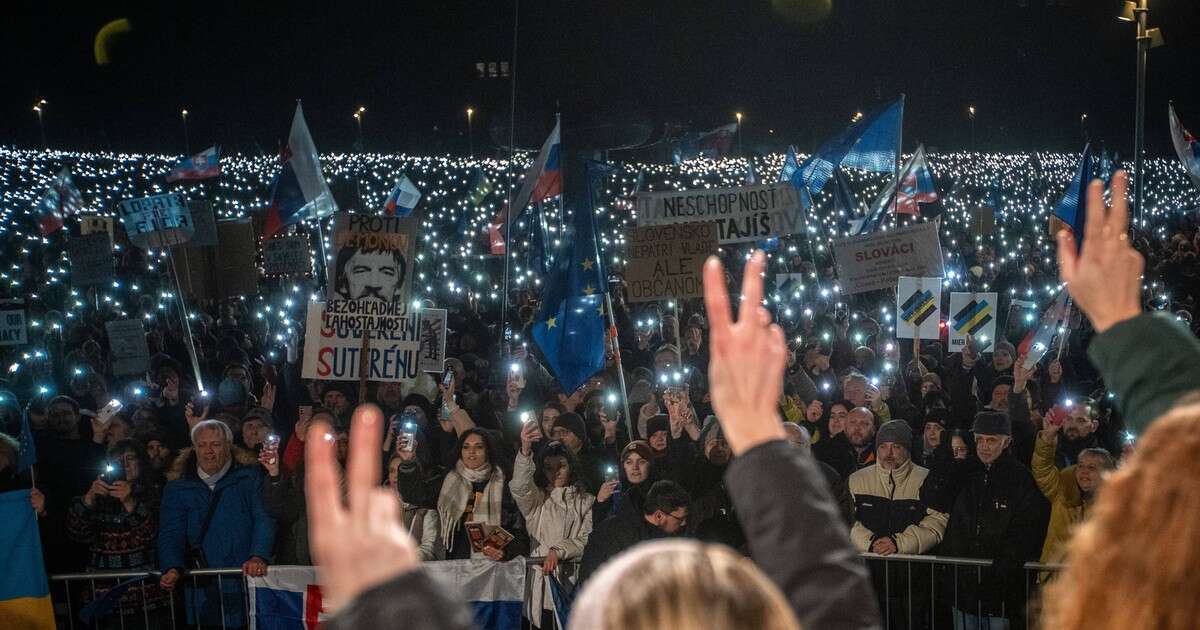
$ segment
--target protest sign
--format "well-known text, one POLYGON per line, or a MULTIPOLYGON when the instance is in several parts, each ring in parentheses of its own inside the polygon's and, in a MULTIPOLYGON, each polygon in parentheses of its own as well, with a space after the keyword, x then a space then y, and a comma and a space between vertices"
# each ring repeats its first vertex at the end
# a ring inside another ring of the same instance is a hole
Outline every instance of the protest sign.
POLYGON ((136 319, 110 321, 105 324, 109 342, 111 364, 114 375, 121 375, 140 374, 149 370, 149 361, 150 357, 144 329, 141 321, 136 319))
POLYGON ((113 281, 114 273, 113 248, 109 235, 105 232, 101 231, 86 235, 70 237, 67 244, 71 268, 71 286, 80 287, 106 285, 113 281))
POLYGON ((421 309, 420 326, 420 371, 442 374, 444 370, 444 363, 446 355, 447 311, 443 309, 427 309, 421 309))
POLYGON ((88 235, 99 232, 106 233, 111 241, 114 237, 113 218, 105 216, 80 216, 80 234, 84 235, 88 235))
POLYGON ((309 247, 309 240, 307 236, 287 236, 268 240, 264 245, 263 255, 264 263, 264 273, 270 275, 300 275, 307 274, 311 268, 311 261, 309 247))
POLYGON ((216 219, 212 202, 207 200, 189 202, 189 207, 193 223, 193 235, 188 242, 188 246, 199 247, 214 247, 219 245, 216 219))
POLYGON ((190 240, 195 230, 185 197, 179 193, 167 193, 143 198, 125 200, 120 203, 122 223, 131 242, 142 248, 159 248, 181 244, 190 240))
POLYGON ((949 351, 960 353, 965 346, 967 335, 972 335, 981 351, 987 351, 995 339, 996 331, 996 309, 998 302, 998 293, 985 293, 951 292, 949 304, 948 333, 949 351))
POLYGON ((935 277, 905 277, 898 278, 896 303, 897 307, 896 324, 896 338, 901 339, 912 339, 916 337, 923 339, 936 339, 939 335, 941 289, 942 279, 935 277))
POLYGON ((721 244, 763 240, 772 237, 779 237, 803 231, 802 207, 795 189, 790 183, 784 182, 733 188, 638 193, 634 198, 637 205, 637 225, 648 226, 713 221, 717 227, 717 238, 721 244))
MULTIPOLYGON (((363 333, 370 334, 367 379, 371 381, 413 381, 422 371, 422 356, 427 353, 423 347, 425 338, 420 322, 424 316, 445 322, 446 311, 442 309, 421 309, 396 317, 394 325, 371 332, 347 328, 328 318, 326 304, 309 301, 306 319, 302 372, 303 378, 314 378, 326 380, 359 381, 359 364, 363 333)), ((444 358, 445 328, 442 324, 438 351, 444 358)))
POLYGON ((334 220, 332 253, 335 263, 329 268, 329 300, 353 300, 366 299, 397 304, 406 308, 415 266, 413 262, 414 235, 418 224, 415 219, 338 212, 334 220))
POLYGON ((19 309, 17 310, 0 310, 0 346, 8 346, 23 345, 27 343, 26 319, 24 310, 19 309))
POLYGON ((993 233, 995 224, 994 209, 987 206, 978 206, 970 210, 969 217, 969 231, 972 236, 987 236, 993 233))
POLYGON ((842 294, 853 294, 895 287, 900 276, 911 276, 922 277, 943 276, 942 256, 936 224, 932 223, 920 223, 912 226, 834 240, 833 251, 842 294))
POLYGON ((257 243, 252 223, 248 219, 233 221, 224 221, 217 224, 218 239, 220 246, 214 250, 215 266, 217 273, 217 297, 224 298, 252 294, 257 291, 258 273, 256 263, 257 243))
POLYGON ((804 273, 776 273, 775 280, 776 293, 785 299, 789 297, 799 297, 799 293, 803 288, 804 273))
POLYGON ((711 222, 629 228, 626 232, 626 254, 625 277, 630 302, 638 302, 699 297, 703 295, 702 266, 708 255, 717 252, 716 225, 711 222))

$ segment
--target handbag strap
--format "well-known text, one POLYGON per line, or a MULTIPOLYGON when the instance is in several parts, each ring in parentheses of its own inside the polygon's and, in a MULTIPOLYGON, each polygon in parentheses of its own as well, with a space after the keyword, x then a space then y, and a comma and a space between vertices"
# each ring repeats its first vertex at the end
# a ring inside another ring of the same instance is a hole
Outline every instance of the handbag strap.
POLYGON ((219 503, 220 498, 225 488, 223 487, 214 493, 210 502, 209 507, 204 520, 201 526, 197 547, 202 547, 214 514, 219 503))

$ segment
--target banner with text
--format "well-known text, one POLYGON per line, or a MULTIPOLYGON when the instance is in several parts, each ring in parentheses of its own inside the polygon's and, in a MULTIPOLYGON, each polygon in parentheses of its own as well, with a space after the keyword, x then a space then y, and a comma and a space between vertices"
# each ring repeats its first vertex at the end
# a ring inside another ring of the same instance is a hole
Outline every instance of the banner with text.
POLYGON ((263 252, 264 266, 264 273, 270 275, 303 275, 309 273, 311 266, 308 236, 301 235, 276 238, 266 241, 263 252))
POLYGON ((896 305, 896 339, 912 339, 916 337, 923 339, 937 339, 939 335, 940 311, 942 279, 935 277, 905 277, 898 278, 896 305))
POLYGON ((190 240, 195 230, 185 197, 179 193, 167 193, 143 198, 130 199, 120 202, 120 216, 128 237, 139 248, 160 248, 184 243, 190 240))
POLYGON ((790 183, 784 182, 734 188, 655 192, 641 192, 634 197, 637 205, 637 225, 648 226, 713 221, 717 227, 717 239, 723 244, 760 240, 802 232, 804 223, 802 209, 796 189, 790 183))
POLYGON ((110 321, 105 324, 110 346, 110 360, 114 376, 140 374, 149 370, 150 364, 150 356, 144 328, 141 321, 136 319, 110 321))
POLYGON ((967 335, 972 335, 981 351, 988 351, 996 336, 996 310, 998 303, 998 294, 993 292, 985 293, 951 292, 950 297, 947 325, 948 331, 949 351, 960 352, 965 348, 967 335))
POLYGON ((20 310, 0 310, 0 346, 8 346, 23 345, 27 343, 26 319, 24 309, 20 310))
POLYGON ((629 300, 633 302, 695 298, 703 295, 702 266, 708 255, 717 251, 717 228, 713 222, 673 225, 648 226, 631 228, 626 231, 626 252, 625 279, 627 283, 629 300))
POLYGON ((84 236, 99 232, 103 232, 108 235, 110 240, 114 240, 114 234, 113 221, 112 217, 102 216, 89 216, 80 216, 80 233, 84 236))
POLYGON ((329 268, 329 300, 357 300, 363 298, 406 306, 415 271, 413 252, 417 221, 411 218, 390 217, 342 212, 336 215, 334 221, 332 251, 335 263, 329 268))
MULTIPOLYGON (((439 336, 424 335, 421 323, 422 316, 445 322, 446 313, 445 309, 423 309, 406 314, 388 317, 394 321, 370 327, 368 381, 414 381, 422 370, 423 358, 426 354, 444 353, 446 327, 442 324, 439 336), (426 340, 439 344, 436 353, 424 347, 426 340)), ((331 312, 323 302, 309 302, 306 319, 302 372, 303 378, 354 381, 359 380, 359 356, 362 346, 363 329, 346 326, 356 322, 357 314, 331 312)), ((384 319, 380 314, 372 319, 384 319)))
POLYGON ((936 224, 928 222, 906 227, 834 240, 833 248, 839 284, 844 295, 893 288, 901 276, 913 276, 922 277, 943 276, 942 256, 936 224))

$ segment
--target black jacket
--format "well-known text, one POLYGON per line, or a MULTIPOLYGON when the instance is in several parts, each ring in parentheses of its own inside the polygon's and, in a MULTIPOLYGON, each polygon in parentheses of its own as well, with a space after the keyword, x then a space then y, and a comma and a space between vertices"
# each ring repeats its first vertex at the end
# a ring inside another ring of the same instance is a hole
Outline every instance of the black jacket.
POLYGON ((579 575, 580 586, 602 565, 610 559, 641 542, 669 536, 645 520, 642 514, 632 514, 618 513, 593 528, 582 556, 579 575))
POLYGON ((1023 619, 1024 591, 1023 563, 1039 558, 1049 516, 1049 505, 1039 490, 1029 470, 1007 452, 987 468, 976 458, 970 459, 962 471, 966 477, 954 503, 945 537, 938 552, 946 556, 994 560, 993 564, 980 572, 972 569, 943 571, 947 592, 955 592, 959 609, 967 611, 981 610, 985 614, 1000 615, 1004 605, 1015 624, 1023 619))
POLYGON ((469 609, 458 593, 450 592, 441 584, 436 582, 421 570, 417 568, 362 593, 322 626, 328 630, 356 630, 368 628, 410 627, 443 630, 472 630, 476 627, 469 609))

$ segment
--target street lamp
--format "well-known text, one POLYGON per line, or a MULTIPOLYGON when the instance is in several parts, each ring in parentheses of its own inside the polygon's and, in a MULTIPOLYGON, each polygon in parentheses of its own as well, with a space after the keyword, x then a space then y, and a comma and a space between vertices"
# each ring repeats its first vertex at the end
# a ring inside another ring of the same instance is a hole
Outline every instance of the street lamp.
POLYGON ((1134 201, 1134 215, 1139 222, 1142 218, 1142 202, 1144 187, 1144 179, 1142 175, 1144 147, 1144 121, 1146 68, 1148 49, 1163 45, 1162 33, 1158 28, 1147 29, 1148 9, 1148 0, 1138 0, 1137 2, 1125 1, 1118 20, 1136 22, 1136 95, 1134 145, 1134 170, 1135 174, 1134 201))
POLYGON ((974 105, 969 105, 967 109, 968 117, 970 121, 971 137, 971 149, 974 153, 976 149, 975 136, 975 129, 976 109, 974 105))
POLYGON ((356 122, 358 134, 358 149, 361 153, 363 149, 363 135, 362 126, 363 114, 365 114, 366 108, 361 106, 352 114, 356 122))
POLYGON ((861 111, 856 111, 851 119, 851 123, 855 123, 862 119, 865 114, 861 111))
POLYGON ((38 122, 41 139, 44 150, 48 148, 43 121, 43 109, 49 103, 44 99, 39 99, 33 106, 32 110, 36 114, 38 122))
POLYGON ((181 110, 181 116, 185 141, 185 154, 190 156, 190 144, 188 134, 187 120, 189 113, 186 108, 181 110))
POLYGON ((736 112, 735 115, 737 125, 736 128, 737 133, 738 153, 741 156, 743 152, 742 147, 742 126, 743 114, 740 112, 736 112))
POLYGON ((469 141, 470 157, 474 159, 473 142, 473 125, 472 125, 474 109, 468 106, 466 109, 467 120, 468 124, 468 131, 469 141))

